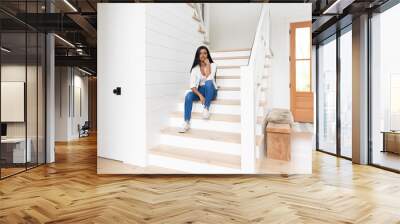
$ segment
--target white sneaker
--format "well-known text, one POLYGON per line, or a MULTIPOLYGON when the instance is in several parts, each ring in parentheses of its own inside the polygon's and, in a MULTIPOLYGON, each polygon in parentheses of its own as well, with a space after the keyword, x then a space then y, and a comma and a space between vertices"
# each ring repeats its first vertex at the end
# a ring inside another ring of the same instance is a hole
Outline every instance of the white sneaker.
POLYGON ((189 122, 185 122, 181 129, 180 128, 179 133, 183 133, 187 132, 190 128, 190 123, 189 122))
POLYGON ((210 115, 209 110, 205 108, 204 107, 203 114, 202 115, 203 119, 209 119, 210 115))

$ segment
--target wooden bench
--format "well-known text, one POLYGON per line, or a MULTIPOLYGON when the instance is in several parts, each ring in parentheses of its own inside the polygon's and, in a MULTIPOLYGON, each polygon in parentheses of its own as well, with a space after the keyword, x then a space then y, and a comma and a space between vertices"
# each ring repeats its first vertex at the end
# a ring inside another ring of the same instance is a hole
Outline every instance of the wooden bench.
POLYGON ((266 139, 266 146, 267 158, 288 161, 291 159, 291 125, 293 121, 290 111, 283 109, 273 109, 268 116, 267 120, 266 133, 267 138, 266 139), (281 114, 285 114, 284 119, 279 118, 281 114))
POLYGON ((269 122, 266 129, 267 135, 267 157, 273 159, 289 161, 291 158, 291 128, 289 124, 280 124, 269 122))

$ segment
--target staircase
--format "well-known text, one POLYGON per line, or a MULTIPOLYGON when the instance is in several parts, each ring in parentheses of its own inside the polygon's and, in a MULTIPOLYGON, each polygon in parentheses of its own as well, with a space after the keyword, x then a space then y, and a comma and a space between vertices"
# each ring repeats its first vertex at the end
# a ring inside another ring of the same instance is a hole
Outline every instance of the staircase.
MULTIPOLYGON (((191 130, 186 133, 177 133, 183 122, 183 112, 184 108, 183 93, 181 103, 178 103, 176 110, 169 115, 169 126, 161 130, 160 146, 150 149, 148 160, 150 165, 175 170, 179 173, 224 174, 237 174, 242 173, 241 168, 241 136, 240 79, 240 66, 248 64, 250 53, 250 49, 240 49, 242 50, 212 52, 212 57, 217 66, 217 78, 218 92, 217 99, 212 102, 210 109, 210 116, 209 120, 202 120, 201 115, 203 107, 199 102, 195 102, 193 106, 191 124, 191 130)), ((263 130, 262 123, 264 113, 262 104, 260 104, 257 113, 259 116, 257 120, 256 132, 257 138, 257 147, 262 151, 263 130)))

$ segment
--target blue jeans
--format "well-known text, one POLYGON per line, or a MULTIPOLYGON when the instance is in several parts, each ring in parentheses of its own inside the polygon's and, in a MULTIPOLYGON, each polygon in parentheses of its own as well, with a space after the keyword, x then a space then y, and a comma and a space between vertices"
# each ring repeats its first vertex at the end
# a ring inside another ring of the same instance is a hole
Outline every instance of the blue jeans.
MULTIPOLYGON (((215 88, 212 80, 205 81, 205 85, 201 86, 198 87, 198 91, 205 97, 205 101, 204 108, 209 109, 212 100, 216 99, 217 92, 215 88)), ((197 101, 201 99, 193 92, 191 91, 186 94, 185 98, 184 109, 184 120, 188 122, 191 118, 191 116, 193 101, 197 101)))

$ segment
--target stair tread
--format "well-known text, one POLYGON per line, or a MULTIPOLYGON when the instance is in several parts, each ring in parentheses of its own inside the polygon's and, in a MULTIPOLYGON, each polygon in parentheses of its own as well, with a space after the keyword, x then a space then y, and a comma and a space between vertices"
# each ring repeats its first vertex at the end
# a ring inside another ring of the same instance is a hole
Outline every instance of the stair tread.
MULTIPOLYGON (((235 122, 240 122, 240 115, 229 114, 225 114, 211 113, 209 119, 210 120, 216 121, 235 122)), ((196 112, 192 112, 192 113, 191 117, 194 119, 202 119, 202 113, 196 112)), ((183 112, 176 111, 178 112, 172 112, 172 116, 177 117, 183 117, 183 112)))
POLYGON ((214 60, 224 60, 239 59, 248 59, 251 57, 249 56, 221 56, 217 57, 213 57, 214 60))
POLYGON ((237 76, 231 75, 227 76, 229 75, 225 76, 217 76, 217 79, 240 79, 240 77, 238 74, 237 76))
POLYGON ((212 53, 225 52, 230 52, 245 51, 251 51, 251 48, 241 48, 237 49, 226 49, 216 50, 212 50, 212 53))
MULTIPOLYGON (((216 99, 211 102, 211 106, 212 104, 225 105, 240 105, 240 100, 232 99, 216 99)), ((193 103, 197 104, 201 104, 201 102, 200 101, 196 101, 193 103)))
POLYGON ((166 134, 178 136, 195 138, 202 139, 210 140, 228 142, 226 143, 231 143, 240 144, 241 140, 240 134, 239 133, 235 133, 216 131, 207 130, 195 129, 191 128, 190 130, 185 133, 179 133, 180 128, 176 127, 168 127, 161 130, 161 133, 166 134))
MULTIPOLYGON (((220 86, 222 87, 218 87, 218 91, 222 90, 223 91, 240 91, 240 87, 230 87, 220 86)), ((219 77, 218 75, 217 80, 219 77)))
POLYGON ((205 151, 187 148, 178 147, 167 145, 160 145, 156 147, 151 149, 150 150, 150 154, 163 156, 170 157, 177 159, 186 160, 194 162, 204 163, 210 165, 221 166, 231 168, 240 169, 241 161, 240 156, 214 152, 205 151))
POLYGON ((217 64, 217 69, 224 69, 235 68, 239 68, 242 66, 238 65, 232 65, 218 66, 217 64))
MULTIPOLYGON (((180 128, 176 127, 168 127, 161 130, 161 133, 170 135, 187 137, 201 139, 219 141, 230 143, 239 144, 241 144, 241 134, 239 133, 224 132, 218 131, 207 130, 199 129, 195 129, 191 128, 190 130, 185 133, 179 133, 180 128)), ((256 138, 256 144, 258 145, 260 144, 262 139, 263 139, 263 135, 257 135, 256 138)))
POLYGON ((240 100, 228 99, 217 99, 213 101, 212 102, 212 103, 224 105, 240 105, 240 100))
MULTIPOLYGON (((241 115, 229 114, 211 113, 210 114, 209 120, 217 121, 232 122, 239 122, 241 121, 240 116, 241 115)), ((192 112, 192 116, 191 114, 192 119, 202 119, 202 113, 198 112, 192 112)), ((175 117, 183 117, 183 112, 177 111, 173 112, 170 114, 175 117)), ((257 118, 257 122, 259 125, 262 121, 262 118, 263 117, 259 116, 257 118)))
POLYGON ((259 106, 266 106, 267 105, 267 101, 263 100, 262 100, 259 102, 259 106))
POLYGON ((196 15, 195 13, 192 17, 193 19, 199 22, 200 22, 200 20, 196 15))
POLYGON ((200 25, 198 31, 199 32, 204 34, 205 32, 200 25))

